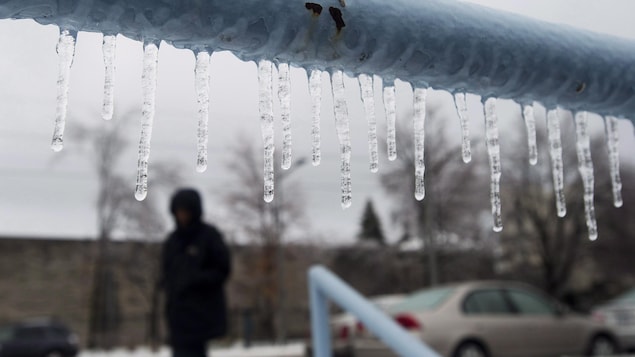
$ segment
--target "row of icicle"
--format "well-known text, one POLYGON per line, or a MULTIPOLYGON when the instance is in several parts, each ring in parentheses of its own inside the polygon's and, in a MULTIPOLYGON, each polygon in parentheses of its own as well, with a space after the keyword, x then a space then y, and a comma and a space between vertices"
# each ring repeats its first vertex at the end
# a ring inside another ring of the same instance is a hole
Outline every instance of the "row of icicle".
MULTIPOLYGON (((143 103, 135 198, 141 201, 147 196, 148 166, 152 128, 155 111, 159 42, 145 41, 144 46, 142 85, 143 103)), ((274 63, 261 59, 258 63, 259 109, 264 149, 264 201, 271 202, 274 197, 274 92, 273 87, 274 63)), ((344 73, 340 70, 333 70, 331 76, 335 120, 341 158, 341 206, 347 209, 352 203, 351 160, 351 143, 348 111, 344 85, 344 73)), ((494 232, 503 230, 500 193, 501 161, 496 98, 487 98, 483 101, 485 122, 485 134, 491 174, 490 193, 494 232)), ((55 128, 51 146, 54 151, 61 151, 67 111, 69 77, 75 51, 76 33, 62 28, 57 47, 59 69, 55 128)), ((591 240, 596 240, 598 236, 594 210, 594 175, 590 147, 587 112, 575 113, 578 161, 584 189, 585 216, 591 240)), ((198 107, 197 172, 204 172, 207 167, 207 157, 210 79, 210 52, 196 52, 195 85, 198 107)), ((414 87, 413 120, 415 155, 415 198, 420 201, 425 198, 425 129, 427 88, 414 87)), ((565 217, 566 211, 559 109, 550 109, 547 113, 547 126, 558 217, 565 217)), ((277 66, 278 80, 278 95, 283 133, 282 169, 291 168, 292 150, 290 103, 290 70, 288 64, 280 62, 277 66)), ((368 137, 371 172, 378 172, 378 143, 375 110, 374 80, 372 75, 360 74, 358 78, 365 115, 368 123, 368 137)), ((320 133, 322 84, 322 71, 313 68, 308 75, 309 90, 312 100, 312 163, 316 167, 321 162, 320 133)), ((114 99, 116 35, 103 35, 105 78, 102 118, 106 120, 112 119, 114 111, 114 99)), ((617 208, 622 206, 618 143, 618 120, 612 116, 605 119, 614 204, 617 208)), ((396 133, 396 97, 394 83, 383 83, 383 93, 387 130, 387 156, 390 161, 397 159, 396 133)), ((462 158, 465 163, 472 161, 466 92, 456 92, 454 98, 462 134, 462 158)), ((536 125, 533 105, 522 105, 522 112, 527 131, 530 165, 537 165, 536 125)))

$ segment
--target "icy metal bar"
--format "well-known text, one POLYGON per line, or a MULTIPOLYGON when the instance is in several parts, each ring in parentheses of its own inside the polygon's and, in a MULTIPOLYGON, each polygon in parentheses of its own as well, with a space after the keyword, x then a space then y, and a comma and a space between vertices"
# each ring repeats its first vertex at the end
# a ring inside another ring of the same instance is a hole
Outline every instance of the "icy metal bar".
POLYGON ((168 2, 151 0, 6 0, 0 2, 0 18, 32 18, 43 24, 55 24, 71 30, 122 34, 133 39, 160 39, 179 47, 231 51, 243 60, 270 59, 306 68, 328 69, 339 68, 353 76, 363 73, 374 74, 388 80, 399 78, 421 87, 465 91, 485 97, 511 98, 523 103, 540 102, 548 108, 560 107, 574 111, 588 111, 618 117, 631 117, 635 110, 635 42, 529 19, 524 17, 454 0, 366 0, 362 1, 316 0, 309 2, 294 0, 227 1, 223 0, 173 0, 168 2))
POLYGON ((331 356, 331 341, 330 326, 328 321, 329 315, 328 302, 327 298, 331 299, 341 307, 351 313, 363 323, 365 327, 399 355, 406 357, 414 356, 425 357, 439 357, 439 355, 424 344, 418 339, 400 327, 397 323, 387 316, 348 285, 322 266, 313 266, 309 272, 309 290, 311 302, 312 335, 313 339, 313 357, 324 357, 331 356))

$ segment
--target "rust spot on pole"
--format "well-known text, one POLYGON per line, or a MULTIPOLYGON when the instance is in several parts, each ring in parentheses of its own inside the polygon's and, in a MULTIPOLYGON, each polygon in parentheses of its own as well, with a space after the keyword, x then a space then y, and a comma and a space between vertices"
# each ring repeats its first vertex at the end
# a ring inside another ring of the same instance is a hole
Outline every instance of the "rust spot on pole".
POLYGON ((312 11, 314 17, 315 16, 320 16, 321 12, 322 12, 323 8, 320 4, 308 2, 306 3, 305 4, 305 8, 312 11))
POLYGON ((329 12, 331 16, 335 22, 338 34, 341 32, 342 28, 346 26, 346 25, 343 19, 341 10, 337 8, 333 7, 329 7, 329 12))

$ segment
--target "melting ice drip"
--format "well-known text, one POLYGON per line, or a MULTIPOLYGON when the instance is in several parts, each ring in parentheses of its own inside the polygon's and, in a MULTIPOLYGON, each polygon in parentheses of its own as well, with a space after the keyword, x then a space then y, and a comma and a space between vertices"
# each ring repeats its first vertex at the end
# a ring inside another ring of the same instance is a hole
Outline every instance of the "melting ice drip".
POLYGON ((148 184, 148 166, 150 154, 150 146, 155 110, 155 102, 157 81, 158 61, 159 44, 151 41, 144 43, 143 69, 142 80, 142 94, 143 98, 141 128, 141 132, 138 155, 137 181, 135 192, 135 198, 140 201, 144 200, 147 196, 148 184))
MULTIPOLYGON (((159 42, 147 41, 144 46, 142 85, 143 101, 137 177, 135 197, 142 201, 147 194, 150 145, 155 109, 159 42)), ((274 160, 273 63, 262 59, 258 64, 259 94, 259 108, 264 149, 264 201, 271 202, 274 197, 274 160)), ((341 161, 341 204, 344 209, 350 207, 352 202, 351 162, 351 143, 348 112, 344 86, 344 72, 335 69, 331 76, 336 127, 339 141, 341 161)), ((501 163, 496 98, 489 98, 483 102, 486 128, 486 141, 491 173, 491 203, 495 232, 503 230, 500 193, 501 163)), ((51 147, 56 151, 62 150, 68 98, 69 77, 74 55, 76 33, 62 29, 57 46, 59 61, 58 89, 54 136, 51 147)), ((198 107, 197 171, 204 172, 207 166, 210 77, 210 53, 201 51, 196 52, 195 85, 198 107)), ((590 239, 595 240, 598 236, 593 203, 594 189, 594 176, 588 129, 588 113, 583 112, 575 114, 579 168, 584 188, 585 215, 590 239)), ((547 112, 547 125, 554 186, 558 216, 565 217, 566 211, 559 110, 553 109, 547 112)), ((415 197, 418 201, 425 198, 424 164, 426 104, 427 89, 416 87, 414 93, 415 197)), ((282 169, 291 167, 291 154, 290 69, 286 62, 278 65, 278 93, 283 131, 283 152, 282 169)), ((377 128, 375 109, 374 79, 372 75, 360 74, 358 78, 367 121, 371 172, 378 172, 377 128)), ((321 162, 320 131, 322 92, 322 70, 312 69, 308 76, 309 90, 312 100, 312 163, 317 166, 321 162)), ((116 35, 104 35, 102 48, 105 68, 104 94, 102 112, 103 119, 109 120, 113 117, 114 99, 116 35)), ((619 169, 619 155, 618 118, 605 117, 607 145, 614 202, 615 207, 623 206, 621 192, 622 186, 619 169)), ((396 98, 394 82, 384 81, 383 86, 383 101, 386 119, 387 155, 390 161, 397 159, 396 132, 396 98)), ((462 133, 462 160, 467 163, 471 161, 471 151, 467 97, 466 92, 453 94, 462 133)), ((521 106, 527 133, 530 165, 536 165, 538 158, 534 106, 525 104, 521 106)))
POLYGON ((70 70, 73 62, 75 49, 76 37, 76 33, 68 30, 61 29, 57 46, 57 50, 59 61, 59 70, 57 82, 57 102, 54 132, 51 147, 53 151, 58 152, 63 149, 63 137, 67 113, 68 97, 70 74, 70 70))

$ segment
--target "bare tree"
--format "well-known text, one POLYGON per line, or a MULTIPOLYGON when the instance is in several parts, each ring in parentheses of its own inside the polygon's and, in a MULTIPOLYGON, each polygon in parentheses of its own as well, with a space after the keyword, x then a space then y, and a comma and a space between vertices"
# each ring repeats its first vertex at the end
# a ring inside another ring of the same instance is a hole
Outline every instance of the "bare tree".
MULTIPOLYGON (((389 163, 387 171, 380 177, 382 185, 392 201, 392 217, 395 223, 401 225, 405 232, 406 237, 410 236, 423 239, 423 250, 427 257, 428 267, 428 283, 433 285, 439 282, 437 255, 437 251, 461 243, 468 245, 480 239, 480 231, 473 227, 479 225, 477 217, 486 209, 487 195, 482 194, 487 184, 480 172, 482 165, 478 163, 479 155, 474 155, 475 161, 467 165, 461 162, 461 144, 446 133, 447 123, 459 122, 454 118, 445 118, 438 103, 429 103, 427 111, 425 145, 425 166, 426 197, 421 203, 414 198, 414 186, 415 160, 414 141, 409 127, 398 126, 398 157, 395 163, 389 163)), ((473 141, 473 148, 478 144, 473 141)))
POLYGON ((224 165, 231 176, 231 181, 224 188, 221 194, 229 212, 229 219, 224 228, 235 236, 244 238, 261 246, 260 258, 254 264, 254 275, 240 285, 251 291, 245 291, 246 295, 252 297, 251 305, 256 307, 262 313, 261 328, 280 341, 286 339, 286 328, 284 309, 285 300, 284 277, 284 239, 292 231, 305 231, 303 219, 305 214, 303 194, 298 185, 289 179, 294 169, 305 163, 303 159, 297 160, 290 170, 282 171, 277 164, 275 173, 276 181, 276 197, 272 203, 267 203, 262 199, 264 194, 262 165, 262 154, 249 139, 239 136, 235 141, 236 145, 229 149, 229 158, 224 165))
MULTIPOLYGON (((118 327, 122 319, 120 302, 118 298, 115 262, 124 264, 124 275, 137 289, 146 302, 149 315, 156 314, 158 304, 156 286, 158 267, 152 247, 148 243, 157 241, 167 228, 156 197, 161 188, 172 187, 180 181, 177 167, 160 163, 153 163, 150 184, 155 192, 142 202, 137 202, 134 198, 129 179, 116 168, 129 143, 123 134, 133 113, 128 112, 112 121, 91 127, 76 125, 70 134, 85 147, 83 152, 90 161, 96 176, 97 184, 97 198, 96 203, 98 231, 98 239, 89 317, 89 325, 88 346, 93 347, 112 347, 118 343, 118 327), (133 244, 129 257, 116 256, 111 240, 116 235, 129 239, 136 239, 139 244, 133 244)), ((156 318, 149 317, 147 329, 150 338, 157 331, 156 318)))

